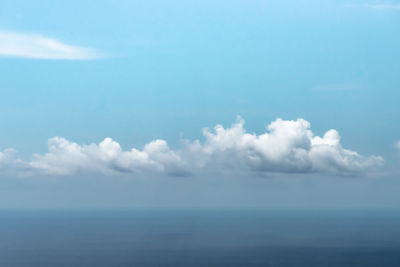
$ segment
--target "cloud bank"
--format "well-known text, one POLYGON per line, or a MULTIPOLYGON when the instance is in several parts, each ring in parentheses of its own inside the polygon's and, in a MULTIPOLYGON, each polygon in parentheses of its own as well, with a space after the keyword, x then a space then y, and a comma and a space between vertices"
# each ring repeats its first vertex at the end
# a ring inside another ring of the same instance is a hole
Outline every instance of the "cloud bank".
POLYGON ((31 160, 25 161, 19 159, 15 150, 6 150, 0 153, 0 173, 17 173, 24 175, 72 176, 85 174, 108 175, 126 174, 131 175, 192 175, 209 173, 220 174, 238 174, 251 175, 286 174, 298 173, 307 174, 315 173, 341 175, 362 175, 374 170, 383 164, 383 159, 378 156, 363 156, 354 151, 342 147, 338 132, 332 129, 326 132, 322 137, 314 135, 310 129, 310 123, 304 119, 290 120, 277 119, 268 125, 265 132, 259 135, 252 133, 247 133, 244 127, 244 121, 239 117, 237 122, 227 129, 218 124, 213 130, 203 129, 204 140, 184 140, 181 148, 177 150, 171 149, 165 140, 155 140, 147 144, 141 149, 122 150, 120 144, 110 138, 106 138, 98 144, 80 145, 63 138, 55 137, 48 140, 48 152, 44 154, 34 154, 31 160))
POLYGON ((0 32, 0 55, 2 56, 19 57, 37 59, 56 59, 79 60, 90 60, 102 57, 101 53, 93 49, 82 47, 69 45, 55 39, 41 36, 42 35, 8 32, 0 32))

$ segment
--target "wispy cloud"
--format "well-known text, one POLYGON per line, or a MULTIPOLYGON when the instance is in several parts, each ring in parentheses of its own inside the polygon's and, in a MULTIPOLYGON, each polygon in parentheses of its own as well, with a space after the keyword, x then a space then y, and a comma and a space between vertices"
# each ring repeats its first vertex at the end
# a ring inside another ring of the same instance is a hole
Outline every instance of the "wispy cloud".
POLYGON ((393 11, 399 10, 400 12, 400 4, 387 3, 385 4, 345 4, 344 7, 347 8, 366 8, 378 10, 395 10, 393 11))
POLYGON ((342 175, 356 175, 368 173, 383 164, 383 159, 378 156, 363 156, 354 151, 342 147, 339 134, 335 129, 328 130, 323 136, 315 136, 310 129, 310 123, 303 119, 291 120, 278 119, 270 123, 265 132, 259 135, 245 132, 244 120, 240 119, 228 129, 220 125, 215 126, 213 131, 207 129, 203 131, 205 141, 185 141, 183 147, 178 150, 171 149, 165 140, 155 140, 145 145, 143 149, 137 149, 123 150, 119 143, 110 138, 106 138, 98 144, 81 145, 63 138, 56 137, 49 140, 49 151, 44 154, 35 154, 31 161, 22 161, 13 149, 0 152, 0 175, 13 173, 17 175, 53 175, 70 176, 82 174, 89 174, 112 175, 118 174, 143 175, 178 175, 211 173, 222 174, 239 174, 243 175, 277 173, 285 174, 300 173, 304 174, 319 173, 342 175))
POLYGON ((19 57, 37 59, 54 59, 77 60, 90 60, 103 57, 102 53, 94 49, 66 44, 56 39, 42 36, 37 34, 33 34, 10 32, 0 31, 0 56, 19 57))
POLYGON ((359 84, 351 83, 341 83, 339 84, 332 84, 320 85, 313 88, 313 90, 322 91, 348 91, 361 89, 363 87, 359 84))
POLYGON ((400 12, 400 4, 370 4, 372 5, 367 5, 368 7, 379 10, 399 10, 400 12))

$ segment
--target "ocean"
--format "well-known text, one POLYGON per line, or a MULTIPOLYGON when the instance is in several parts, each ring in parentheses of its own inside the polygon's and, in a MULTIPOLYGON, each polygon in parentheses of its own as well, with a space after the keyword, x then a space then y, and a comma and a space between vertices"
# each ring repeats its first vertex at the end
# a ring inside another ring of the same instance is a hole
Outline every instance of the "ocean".
POLYGON ((345 211, 257 210, 125 210, 91 210, 87 209, 65 210, 0 210, 0 266, 5 267, 30 266, 28 267, 99 266, 254 266, 328 267, 333 266, 344 267, 351 266, 368 267, 373 266, 396 267, 400 266, 400 213, 396 211, 361 211, 349 210, 345 211))

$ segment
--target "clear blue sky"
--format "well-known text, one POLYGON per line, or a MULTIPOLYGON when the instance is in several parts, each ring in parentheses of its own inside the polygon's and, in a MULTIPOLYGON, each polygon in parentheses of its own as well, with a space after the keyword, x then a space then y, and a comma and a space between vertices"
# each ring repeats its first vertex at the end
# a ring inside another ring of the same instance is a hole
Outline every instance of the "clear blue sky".
MULTIPOLYGON (((400 158, 396 143, 400 138, 400 1, 260 1, 256 0, 188 1, 12 1, 0 0, 0 32, 15 33, 21 36, 44 36, 72 46, 77 46, 99 51, 100 56, 84 59, 48 59, 4 54, 0 59, 0 149, 13 148, 27 161, 34 153, 46 154, 48 138, 59 136, 80 144, 98 143, 108 136, 119 142, 123 149, 140 148, 154 139, 165 139, 171 148, 179 147, 181 138, 202 139, 201 129, 219 124, 229 127, 239 114, 245 119, 247 132, 264 133, 266 125, 277 118, 288 120, 304 119, 310 122, 313 134, 322 135, 329 129, 335 129, 340 133, 342 146, 366 156, 373 155, 381 156, 385 162, 381 170, 382 176, 392 179, 398 175, 400 158)), ((11 206, 25 206, 23 197, 27 186, 33 186, 38 194, 54 191, 49 184, 41 179, 35 184, 15 181, 8 176, 5 201, 11 206)), ((368 193, 377 185, 353 185, 347 188, 342 178, 332 178, 336 192, 348 192, 349 198, 344 203, 328 202, 327 206, 351 206, 353 192, 365 187, 369 189, 358 196, 359 206, 369 206, 368 193)), ((110 196, 126 193, 126 197, 115 201, 115 206, 131 206, 162 205, 150 197, 132 197, 124 186, 109 191, 110 196)), ((82 206, 102 206, 101 196, 85 202, 85 195, 92 181, 73 177, 67 185, 72 188, 81 182, 77 199, 82 199, 82 206)), ((246 194, 259 191, 260 186, 249 178, 244 184, 253 183, 238 205, 264 206, 263 197, 247 201, 246 194)), ((240 182, 220 180, 219 184, 228 184, 225 193, 231 196, 247 187, 240 182)), ((305 178, 295 184, 286 185, 303 196, 315 191, 307 187, 305 178)), ((399 202, 391 183, 382 192, 393 192, 388 199, 378 205, 396 207, 399 202)), ((167 194, 181 194, 184 186, 174 186, 175 181, 167 185, 163 200, 168 202, 167 194)), ((274 192, 269 184, 264 186, 277 197, 272 199, 283 206, 291 204, 279 199, 280 187, 274 192)), ((153 192, 165 182, 160 183, 153 181, 142 190, 153 192)), ((79 206, 79 200, 75 204, 66 197, 57 206, 79 206)), ((219 206, 229 205, 230 196, 217 201, 219 206)), ((31 196, 40 206, 53 196, 49 195, 41 200, 31 196)), ((329 190, 326 184, 317 184, 315 190, 329 190)), ((100 191, 110 187, 109 177, 104 186, 96 185, 100 191)), ((193 200, 194 205, 201 206, 203 198, 193 200)), ((137 186, 134 181, 129 181, 131 188, 137 186)), ((396 188, 400 188, 400 182, 393 182, 396 188)), ((204 188, 213 187, 203 181, 204 188)))

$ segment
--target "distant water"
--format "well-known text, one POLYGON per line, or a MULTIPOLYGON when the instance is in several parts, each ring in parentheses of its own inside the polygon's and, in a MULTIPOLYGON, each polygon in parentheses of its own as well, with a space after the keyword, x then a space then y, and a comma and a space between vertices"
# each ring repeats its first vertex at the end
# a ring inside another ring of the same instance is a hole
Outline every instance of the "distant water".
POLYGON ((92 266, 246 266, 281 266, 306 267, 355 266, 366 267, 373 266, 396 267, 400 266, 400 214, 396 212, 348 211, 219 211, 168 211, 106 210, 2 210, 0 214, 0 266, 8 267, 23 266, 35 267, 92 266))

